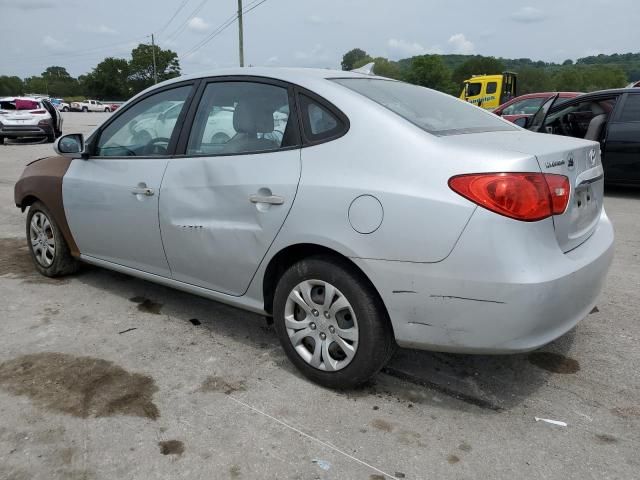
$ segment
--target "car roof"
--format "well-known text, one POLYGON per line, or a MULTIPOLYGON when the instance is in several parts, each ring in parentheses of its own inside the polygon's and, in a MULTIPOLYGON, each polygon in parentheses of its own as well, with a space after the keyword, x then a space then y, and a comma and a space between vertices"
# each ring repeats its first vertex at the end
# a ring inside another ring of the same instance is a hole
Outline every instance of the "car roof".
POLYGON ((596 91, 587 93, 575 98, 580 98, 597 97, 611 95, 620 95, 626 93, 639 93, 638 88, 619 88, 615 89, 609 89, 596 91))
POLYGON ((44 99, 40 98, 30 97, 12 96, 8 96, 10 97, 0 97, 0 101, 6 101, 25 100, 39 102, 44 99))

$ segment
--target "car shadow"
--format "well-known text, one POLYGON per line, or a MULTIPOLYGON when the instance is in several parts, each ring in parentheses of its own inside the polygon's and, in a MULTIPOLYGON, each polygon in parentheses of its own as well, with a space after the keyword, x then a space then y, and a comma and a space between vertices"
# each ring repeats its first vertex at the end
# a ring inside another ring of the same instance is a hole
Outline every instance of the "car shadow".
POLYGON ((37 137, 33 138, 25 138, 11 139, 5 138, 5 145, 23 145, 25 146, 42 144, 46 143, 46 137, 37 137))
POLYGON ((640 186, 627 186, 611 185, 607 185, 604 192, 606 197, 625 199, 634 199, 632 198, 640 199, 640 186))
MULTIPOLYGON (((488 413, 510 409, 523 403, 555 374, 575 373, 575 361, 566 356, 574 341, 575 329, 534 354, 504 355, 463 355, 399 349, 384 370, 364 387, 342 393, 356 397, 368 395, 389 395, 407 403, 437 404, 451 408, 467 409, 473 406, 488 413), (460 401, 442 403, 447 396, 460 401)), ((131 307, 148 314, 169 315, 173 321, 183 323, 186 329, 198 328, 205 329, 266 353, 262 357, 300 378, 304 378, 286 358, 273 327, 267 324, 265 317, 190 294, 108 270, 85 265, 77 276, 77 281, 121 297, 123 302, 131 302, 131 307)), ((139 328, 137 316, 132 318, 127 328, 139 328)), ((123 326, 120 322, 114 329, 114 335, 123 326)))

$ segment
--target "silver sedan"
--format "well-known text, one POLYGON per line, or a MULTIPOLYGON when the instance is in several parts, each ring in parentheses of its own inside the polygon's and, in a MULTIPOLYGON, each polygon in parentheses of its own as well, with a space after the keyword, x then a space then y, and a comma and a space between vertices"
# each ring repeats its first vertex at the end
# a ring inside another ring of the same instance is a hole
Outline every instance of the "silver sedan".
POLYGON ((284 350, 295 365, 312 380, 336 388, 355 386, 372 377, 389 359, 396 346, 466 353, 510 353, 535 349, 570 331, 595 305, 613 256, 613 228, 603 208, 603 170, 597 142, 531 133, 467 103, 435 91, 363 73, 323 70, 250 68, 180 78, 159 84, 131 99, 85 139, 80 134, 62 136, 54 146, 58 155, 29 164, 15 188, 15 204, 28 212, 27 235, 36 268, 47 277, 72 273, 85 261, 272 317, 284 350))

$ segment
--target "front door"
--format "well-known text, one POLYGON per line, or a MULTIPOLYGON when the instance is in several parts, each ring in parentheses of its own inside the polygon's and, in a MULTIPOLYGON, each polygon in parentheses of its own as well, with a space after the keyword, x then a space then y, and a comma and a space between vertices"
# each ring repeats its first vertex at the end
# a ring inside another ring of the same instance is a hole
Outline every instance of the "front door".
POLYGON ((168 165, 170 153, 176 142, 180 123, 177 116, 172 118, 172 125, 157 133, 155 126, 166 111, 186 103, 193 85, 184 85, 152 94, 142 99, 116 115, 91 141, 91 156, 87 159, 74 159, 63 179, 63 197, 66 216, 81 254, 150 273, 170 277, 168 266, 162 246, 158 216, 158 201, 162 177, 168 165))
POLYGON ((299 135, 289 89, 282 85, 244 81, 213 81, 206 86, 196 112, 184 156, 171 159, 162 183, 160 199, 160 224, 164 247, 174 279, 231 295, 243 295, 259 265, 282 225, 294 201, 300 175, 299 135))
POLYGON ((606 179, 622 183, 640 183, 640 92, 627 94, 622 103, 620 111, 609 125, 604 150, 605 173, 606 179))

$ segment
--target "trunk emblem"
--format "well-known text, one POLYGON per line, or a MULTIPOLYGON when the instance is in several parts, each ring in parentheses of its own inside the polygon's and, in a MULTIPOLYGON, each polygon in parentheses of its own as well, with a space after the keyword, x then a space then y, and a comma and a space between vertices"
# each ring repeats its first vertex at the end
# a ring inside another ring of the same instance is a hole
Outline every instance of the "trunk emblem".
POLYGON ((597 159, 597 154, 595 149, 591 149, 588 154, 587 158, 590 166, 593 167, 595 167, 597 159))
POLYGON ((575 164, 574 155, 572 151, 571 153, 569 153, 567 160, 567 165, 569 170, 573 170, 575 168, 575 164))

